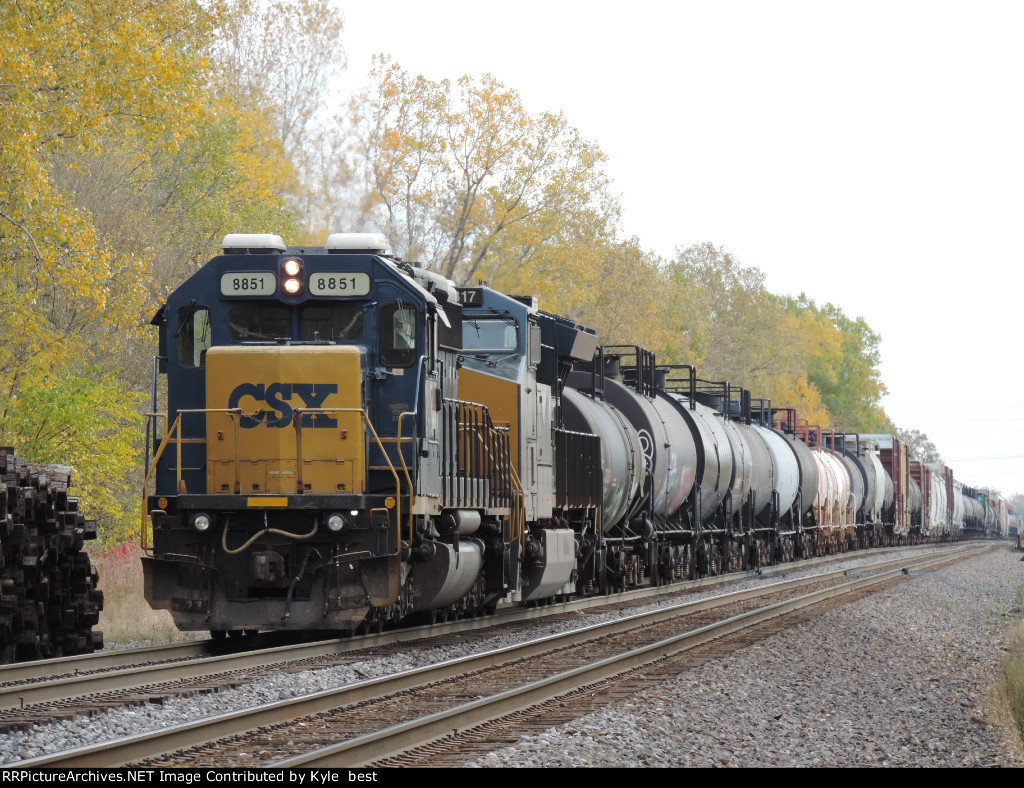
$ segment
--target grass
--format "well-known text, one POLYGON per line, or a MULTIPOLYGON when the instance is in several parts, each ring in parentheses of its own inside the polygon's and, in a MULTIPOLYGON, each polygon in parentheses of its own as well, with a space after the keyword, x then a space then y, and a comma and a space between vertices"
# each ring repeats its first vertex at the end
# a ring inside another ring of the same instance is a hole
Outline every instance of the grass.
MULTIPOLYGON (((1017 620, 1007 638, 1006 652, 1001 664, 1002 675, 1000 693, 1019 733, 1024 737, 1024 621, 1017 620)), ((1016 587, 1014 613, 1019 614, 1024 611, 1024 583, 1016 587)))
POLYGON ((99 570, 99 587, 104 593, 104 608, 101 613, 98 627, 104 634, 104 641, 110 643, 153 643, 192 637, 178 631, 174 625, 169 611, 151 609, 144 598, 140 548, 130 544, 122 544, 102 551, 90 550, 90 559, 99 570))

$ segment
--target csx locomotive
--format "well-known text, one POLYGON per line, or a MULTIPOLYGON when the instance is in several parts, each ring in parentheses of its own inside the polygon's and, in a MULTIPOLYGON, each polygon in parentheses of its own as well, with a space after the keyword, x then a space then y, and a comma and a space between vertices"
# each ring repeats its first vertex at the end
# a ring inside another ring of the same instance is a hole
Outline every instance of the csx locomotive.
POLYGON ((955 487, 950 473, 913 462, 894 436, 836 436, 727 384, 701 381, 692 367, 660 367, 651 353, 637 346, 600 347, 594 331, 540 310, 530 297, 511 297, 486 287, 456 288, 449 280, 388 255, 382 235, 333 234, 322 248, 290 248, 276 235, 231 234, 216 256, 171 294, 152 322, 159 328, 142 529, 146 597, 154 608, 167 609, 182 630, 210 630, 214 635, 271 629, 377 630, 407 618, 432 620, 491 612, 500 604, 532 604, 756 566, 811 554, 989 530, 987 496, 955 487), (166 374, 166 413, 157 413, 158 372, 166 374))

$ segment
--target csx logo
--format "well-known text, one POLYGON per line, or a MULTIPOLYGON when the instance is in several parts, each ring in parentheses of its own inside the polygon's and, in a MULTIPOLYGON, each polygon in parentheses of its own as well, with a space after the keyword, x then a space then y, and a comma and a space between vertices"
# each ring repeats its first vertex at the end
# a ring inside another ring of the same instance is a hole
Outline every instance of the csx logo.
MULTIPOLYGON (((273 410, 259 410, 254 415, 242 416, 241 423, 242 428, 254 428, 262 423, 269 427, 285 428, 291 425, 295 397, 302 403, 297 407, 310 408, 322 408, 328 396, 338 392, 337 384, 275 383, 267 385, 260 383, 243 383, 236 387, 230 395, 228 405, 230 409, 240 408, 244 411, 252 412, 252 399, 258 404, 266 402, 273 410)), ((302 417, 302 428, 331 428, 337 426, 337 420, 325 414, 307 414, 302 417)))

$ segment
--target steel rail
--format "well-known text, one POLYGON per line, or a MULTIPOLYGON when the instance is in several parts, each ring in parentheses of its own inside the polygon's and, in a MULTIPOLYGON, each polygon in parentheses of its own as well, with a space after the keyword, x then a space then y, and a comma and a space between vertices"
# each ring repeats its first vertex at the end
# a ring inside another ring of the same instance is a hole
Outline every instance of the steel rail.
MULTIPOLYGON (((424 626, 356 639, 336 639, 219 654, 210 654, 210 641, 205 641, 207 650, 196 658, 111 668, 105 671, 0 687, 0 710, 21 709, 33 705, 83 698, 100 693, 139 689, 182 681, 200 679, 289 662, 330 657, 377 646, 485 628, 500 624, 608 604, 619 599, 604 597, 531 609, 510 608, 505 614, 482 619, 461 620, 442 625, 424 626)), ((843 574, 845 570, 810 576, 812 582, 843 574)), ((904 558, 868 565, 881 567, 908 560, 904 558)), ((724 595, 724 599, 734 601, 742 597, 724 595)), ((639 589, 657 592, 670 587, 663 586, 656 589, 639 589)), ((654 592, 636 598, 654 597, 654 592)), ((160 648, 150 654, 157 657, 160 648)), ((61 660, 50 660, 51 665, 61 660)))
MULTIPOLYGON (((929 549, 938 552, 963 549, 964 545, 953 546, 919 545, 835 554, 770 566, 759 570, 749 570, 621 592, 599 597, 592 597, 533 608, 501 608, 490 616, 478 619, 464 619, 356 637, 328 638, 295 645, 321 645, 324 654, 340 653, 440 635, 472 631, 493 625, 588 609, 738 582, 757 577, 774 576, 838 561, 879 556, 896 551, 929 549)), ((0 710, 20 706, 23 696, 13 694, 14 685, 26 686, 27 682, 53 680, 53 676, 65 676, 153 665, 153 662, 197 659, 243 653, 239 650, 264 651, 281 646, 256 649, 246 648, 245 641, 215 641, 206 638, 190 641, 39 660, 0 666, 0 710), (11 705, 11 698, 16 698, 19 703, 11 705)), ((283 633, 265 633, 257 636, 261 642, 283 633)), ((75 694, 62 694, 59 698, 79 697, 75 694)), ((46 702, 25 699, 24 703, 46 702)))
MULTIPOLYGON (((815 604, 901 577, 910 569, 906 567, 816 591, 726 619, 664 640, 453 708, 271 764, 272 768, 312 768, 361 766, 373 761, 396 756, 410 749, 428 744, 459 729, 480 725, 636 668, 815 604)), ((958 557, 946 557, 922 560, 913 568, 922 569, 953 561, 958 557)), ((989 547, 974 552, 981 555, 989 547)))
MULTIPOLYGON (((793 579, 698 600, 690 601, 593 625, 511 646, 311 694, 228 713, 145 733, 18 762, 13 767, 111 767, 153 757, 218 739, 245 733, 259 727, 278 724, 389 694, 418 687, 645 625, 726 605, 825 581, 847 574, 850 570, 837 571, 793 579)), ((980 550, 976 547, 959 547, 934 556, 896 559, 856 568, 860 572, 896 565, 901 567, 885 574, 885 579, 899 576, 908 567, 929 566, 975 555, 990 549, 986 546, 980 550)), ((871 582, 869 578, 856 583, 871 582)), ((451 725, 444 732, 451 733, 451 725)))

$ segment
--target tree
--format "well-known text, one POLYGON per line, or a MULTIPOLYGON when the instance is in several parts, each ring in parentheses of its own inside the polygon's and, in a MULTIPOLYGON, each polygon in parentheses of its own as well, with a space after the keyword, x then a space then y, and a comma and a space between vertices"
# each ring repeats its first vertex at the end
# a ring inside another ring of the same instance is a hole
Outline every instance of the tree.
POLYGON ((599 236, 541 245, 533 249, 521 248, 522 254, 505 256, 504 248, 496 257, 517 260, 517 264, 501 266, 491 284, 503 292, 534 295, 538 298, 541 308, 575 320, 597 332, 602 344, 638 344, 652 349, 663 346, 668 340, 661 303, 659 257, 643 250, 637 238, 621 240, 599 236))
POLYGON ((546 252, 566 250, 566 238, 594 241, 612 236, 618 216, 618 203, 609 195, 604 154, 569 125, 561 114, 529 115, 518 94, 487 74, 478 80, 462 76, 454 89, 450 81, 433 82, 422 76, 413 77, 387 58, 379 59, 372 74, 374 88, 356 99, 354 115, 362 135, 353 165, 363 181, 362 207, 365 225, 384 231, 399 256, 420 262, 461 284, 484 280, 496 281, 517 264, 546 252))
POLYGON ((918 430, 897 429, 896 434, 900 441, 906 444, 912 455, 913 459, 930 464, 945 462, 934 443, 930 440, 926 434, 918 430))
MULTIPOLYGON (((300 219, 293 242, 320 240, 330 228, 329 219, 337 201, 349 198, 351 171, 345 158, 348 148, 342 120, 333 110, 341 101, 333 92, 332 83, 344 69, 347 61, 341 42, 344 24, 340 13, 328 0, 227 0, 226 12, 222 15, 214 55, 220 74, 221 92, 247 116, 262 118, 281 149, 293 176, 287 180, 288 199, 300 219)), ((287 169, 277 168, 279 178, 287 169)))
POLYGON ((807 363, 817 337, 813 330, 817 326, 787 313, 782 303, 764 287, 764 273, 754 267, 745 267, 730 253, 708 242, 678 252, 676 257, 663 271, 661 287, 663 294, 663 322, 668 325, 667 342, 658 355, 665 360, 695 364, 702 379, 727 381, 750 390, 753 396, 770 398, 775 406, 796 407, 800 416, 816 423, 827 423, 828 416, 817 393, 807 382, 807 363))
POLYGON ((131 528, 124 509, 137 482, 136 453, 123 448, 137 445, 151 343, 146 327, 158 297, 189 269, 185 264, 209 253, 219 234, 240 216, 284 216, 271 169, 255 167, 249 155, 261 159, 274 147, 259 116, 242 116, 231 102, 213 94, 209 50, 218 17, 190 1, 21 0, 0 6, 0 105, 0 298, 5 318, 0 325, 0 443, 15 445, 28 460, 71 462, 78 485, 94 485, 82 504, 107 527, 131 528))
POLYGON ((863 318, 849 319, 838 306, 829 303, 820 308, 802 293, 798 298, 787 296, 784 300, 787 310, 801 320, 816 320, 825 334, 836 333, 813 348, 807 376, 809 382, 819 392, 822 402, 829 412, 831 426, 849 432, 877 432, 892 426, 879 403, 886 392, 879 373, 880 358, 879 345, 882 337, 874 333, 863 318))

